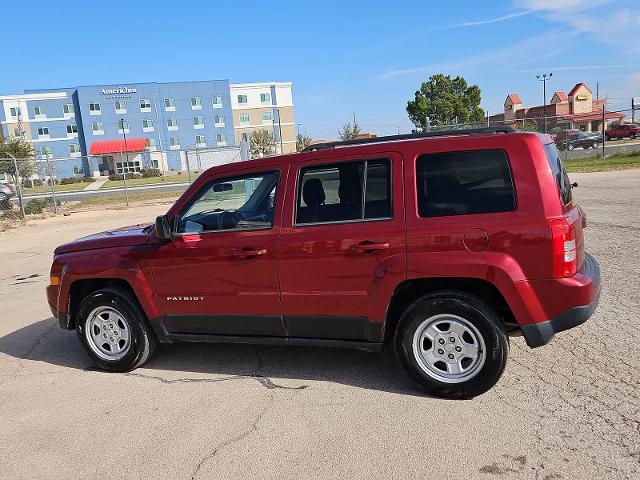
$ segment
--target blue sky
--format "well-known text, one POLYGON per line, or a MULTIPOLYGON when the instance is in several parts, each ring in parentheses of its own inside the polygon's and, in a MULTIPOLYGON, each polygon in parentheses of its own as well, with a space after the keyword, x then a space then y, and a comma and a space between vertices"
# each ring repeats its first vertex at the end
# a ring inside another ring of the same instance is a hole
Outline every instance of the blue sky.
POLYGON ((461 75, 482 89, 483 107, 493 113, 500 111, 507 92, 518 92, 526 105, 541 104, 542 90, 535 73, 554 72, 548 91, 567 90, 582 80, 594 89, 600 81, 600 95, 607 96, 613 109, 629 108, 631 95, 640 97, 640 0, 528 0, 435 2, 423 1, 312 2, 294 1, 158 1, 112 2, 76 1, 28 1, 4 3, 1 14, 5 44, 0 81, 0 94, 20 93, 25 89, 97 84, 216 79, 228 78, 232 82, 293 80, 296 120, 313 138, 335 138, 338 127, 351 119, 354 111, 363 129, 383 134, 411 131, 404 107, 421 83, 434 73, 461 75))

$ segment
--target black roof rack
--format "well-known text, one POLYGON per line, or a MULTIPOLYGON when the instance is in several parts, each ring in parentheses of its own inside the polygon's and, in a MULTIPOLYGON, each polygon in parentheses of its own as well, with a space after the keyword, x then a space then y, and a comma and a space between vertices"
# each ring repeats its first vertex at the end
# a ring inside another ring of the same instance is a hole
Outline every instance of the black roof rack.
POLYGON ((303 149, 302 152, 318 151, 342 146, 357 145, 374 143, 435 137, 465 135, 490 134, 505 133, 512 133, 517 131, 511 127, 485 127, 483 128, 434 131, 418 133, 385 136, 370 138, 354 139, 343 141, 329 142, 311 145, 303 149))

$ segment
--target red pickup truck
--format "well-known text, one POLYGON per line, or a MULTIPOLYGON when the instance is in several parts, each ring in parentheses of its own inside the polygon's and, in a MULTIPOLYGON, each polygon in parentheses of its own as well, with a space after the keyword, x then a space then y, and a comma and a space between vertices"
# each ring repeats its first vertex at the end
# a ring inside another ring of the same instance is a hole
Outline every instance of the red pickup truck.
POLYGON ((636 137, 640 137, 640 126, 635 124, 621 124, 608 128, 605 132, 606 139, 610 140, 628 138, 635 139, 636 137))
POLYGON ((62 328, 74 330, 93 363, 108 371, 129 371, 149 360, 157 342, 193 341, 346 347, 372 351, 393 348, 409 376, 430 394, 451 398, 475 397, 492 387, 501 376, 507 361, 510 335, 523 335, 530 348, 547 344, 555 334, 586 322, 597 306, 600 289, 599 265, 584 249, 585 214, 573 201, 572 188, 551 136, 502 128, 392 136, 314 145, 304 152, 214 167, 202 174, 155 224, 96 234, 56 248, 46 296, 62 328))

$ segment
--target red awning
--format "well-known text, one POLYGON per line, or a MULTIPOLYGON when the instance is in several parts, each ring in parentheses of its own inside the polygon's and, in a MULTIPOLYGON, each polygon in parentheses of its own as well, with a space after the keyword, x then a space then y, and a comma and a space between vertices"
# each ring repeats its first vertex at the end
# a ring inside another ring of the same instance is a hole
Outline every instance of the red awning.
POLYGON ((133 138, 125 140, 119 140, 97 141, 92 143, 90 147, 90 155, 99 155, 117 153, 136 152, 145 150, 147 143, 147 138, 133 138))

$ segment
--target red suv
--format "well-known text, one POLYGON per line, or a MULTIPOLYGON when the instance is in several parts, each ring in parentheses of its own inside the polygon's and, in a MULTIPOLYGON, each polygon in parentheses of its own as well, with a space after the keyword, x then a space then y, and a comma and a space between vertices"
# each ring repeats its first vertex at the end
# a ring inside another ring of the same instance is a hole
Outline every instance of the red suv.
POLYGON ((628 138, 633 139, 640 136, 640 126, 633 124, 618 124, 620 125, 613 126, 609 128, 605 131, 605 135, 607 140, 628 138))
POLYGON ((346 347, 372 351, 393 347, 410 377, 432 395, 453 398, 473 397, 493 387, 505 368, 509 347, 508 336, 522 334, 530 348, 547 344, 556 333, 584 323, 596 308, 600 291, 599 264, 584 251, 583 230, 587 222, 581 209, 573 203, 571 186, 551 136, 503 129, 481 129, 418 135, 406 135, 314 145, 305 152, 219 166, 206 171, 154 225, 130 227, 87 237, 56 248, 47 299, 62 328, 74 330, 92 361, 107 371, 127 371, 142 365, 152 354, 157 342, 193 341, 346 347))

